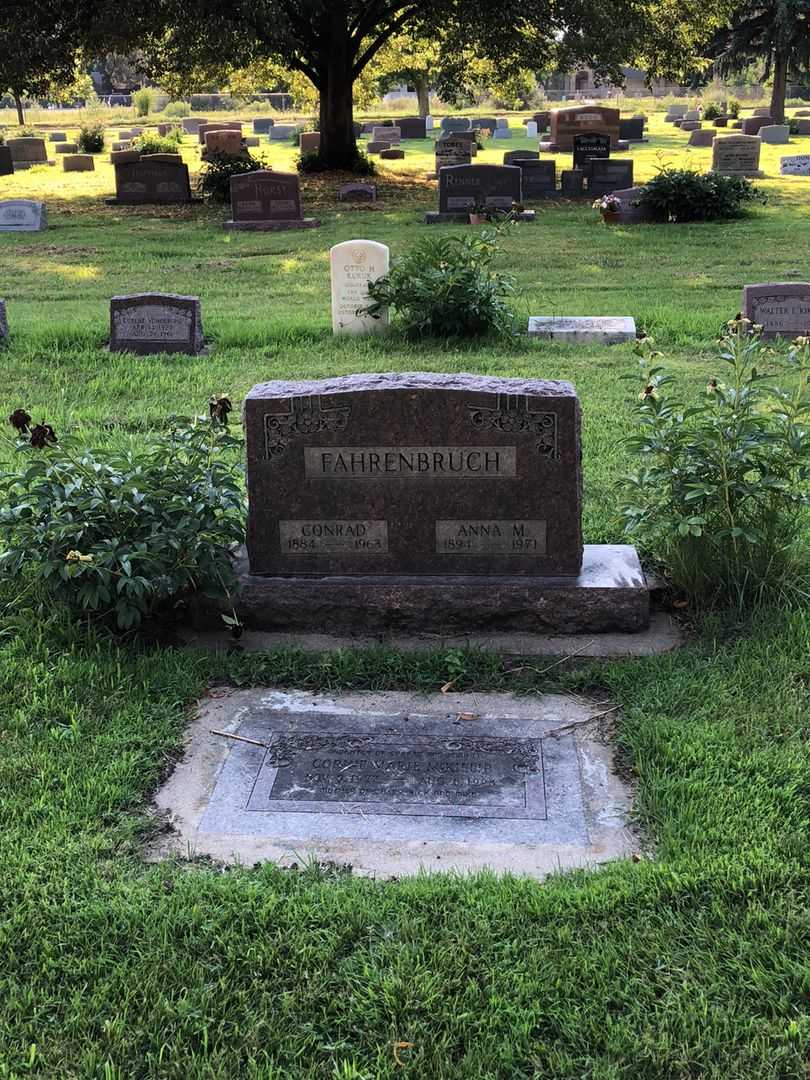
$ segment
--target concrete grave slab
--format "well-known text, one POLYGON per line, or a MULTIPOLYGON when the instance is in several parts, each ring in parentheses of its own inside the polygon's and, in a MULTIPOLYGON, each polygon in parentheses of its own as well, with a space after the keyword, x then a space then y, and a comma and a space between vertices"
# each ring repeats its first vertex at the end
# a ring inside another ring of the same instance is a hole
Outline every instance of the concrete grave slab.
POLYGON ((640 847, 629 826, 631 794, 615 775, 611 749, 599 734, 598 721, 605 707, 555 695, 530 700, 506 694, 454 694, 354 693, 335 698, 294 691, 251 690, 234 692, 204 701, 189 733, 185 756, 156 797, 157 807, 168 816, 175 831, 150 853, 153 858, 190 854, 249 864, 261 860, 300 865, 309 858, 350 865, 356 873, 383 877, 429 870, 468 872, 486 868, 540 878, 557 871, 629 856, 640 847))
POLYGON ((636 340, 636 328, 634 319, 630 317, 587 316, 583 317, 549 316, 529 317, 528 333, 530 337, 549 339, 564 344, 597 344, 610 345, 636 340))

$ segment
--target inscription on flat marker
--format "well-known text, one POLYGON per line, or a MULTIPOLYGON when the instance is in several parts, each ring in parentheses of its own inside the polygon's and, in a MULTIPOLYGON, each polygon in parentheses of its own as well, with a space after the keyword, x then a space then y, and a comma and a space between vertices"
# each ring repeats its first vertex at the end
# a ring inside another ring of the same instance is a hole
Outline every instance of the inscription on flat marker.
POLYGON ((338 552, 343 553, 360 552, 364 554, 388 553, 388 530, 386 521, 340 521, 336 520, 306 521, 285 521, 279 521, 281 552, 288 555, 338 552))
POLYGON ((440 553, 457 554, 546 554, 547 522, 540 520, 495 520, 491 521, 471 520, 438 520, 436 524, 436 551, 440 553))
POLYGON ((429 735, 375 734, 294 734, 273 736, 247 804, 247 811, 279 811, 303 813, 344 813, 544 820, 547 816, 543 778, 542 739, 497 737, 452 737, 429 735))
POLYGON ((516 447, 456 446, 440 446, 394 447, 376 446, 372 447, 305 447, 304 452, 305 477, 313 479, 444 479, 478 479, 511 478, 516 476, 516 447))

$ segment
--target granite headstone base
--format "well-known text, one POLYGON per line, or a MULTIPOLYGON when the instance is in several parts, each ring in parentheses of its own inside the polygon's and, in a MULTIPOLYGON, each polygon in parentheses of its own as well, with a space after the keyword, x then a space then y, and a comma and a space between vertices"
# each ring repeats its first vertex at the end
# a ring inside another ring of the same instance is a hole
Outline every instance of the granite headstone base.
MULTIPOLYGON (((469 223, 469 211, 457 212, 450 212, 432 211, 425 214, 425 224, 469 223)), ((532 210, 524 210, 514 215, 515 220, 525 223, 534 223, 536 219, 536 213, 532 210)))
MULTIPOLYGON (((518 630, 542 633, 636 632, 649 626, 649 590, 635 548, 628 545, 585 545, 582 569, 578 576, 564 577, 520 576, 373 576, 311 577, 250 575, 245 553, 239 553, 236 611, 246 628, 254 630, 331 630, 365 634, 398 631, 491 631, 518 630)), ((192 623, 199 629, 221 626, 221 610, 215 601, 197 595, 190 609, 192 623)))

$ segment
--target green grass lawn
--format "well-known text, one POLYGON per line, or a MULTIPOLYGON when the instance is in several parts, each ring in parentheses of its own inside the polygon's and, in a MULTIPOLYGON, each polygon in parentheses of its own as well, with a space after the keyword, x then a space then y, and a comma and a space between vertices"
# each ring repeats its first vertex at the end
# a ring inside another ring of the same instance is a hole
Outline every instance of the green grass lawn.
MULTIPOLYGON (((745 620, 729 615, 696 621, 691 643, 677 654, 544 677, 509 674, 494 656, 442 652, 405 656, 383 650, 315 658, 292 652, 241 656, 119 645, 81 633, 12 584, 5 590, 0 619, 0 1077, 104 1078, 461 1078, 791 1078, 810 1076, 810 877, 807 852, 810 841, 810 622, 806 610, 764 610, 745 620), (211 684, 434 690, 460 669, 458 689, 572 690, 609 696, 621 706, 615 734, 622 763, 637 783, 639 822, 652 840, 652 857, 538 883, 508 878, 435 876, 378 884, 335 869, 220 868, 204 864, 148 866, 141 848, 154 829, 148 800, 179 751, 190 708, 211 684)), ((1 358, 0 416, 20 406, 94 442, 134 442, 174 412, 203 411, 209 392, 228 391, 236 402, 259 379, 381 370, 469 371, 572 379, 583 402, 586 541, 618 541, 613 483, 629 463, 625 447, 636 360, 629 346, 572 350, 547 344, 411 345, 397 338, 334 339, 330 330, 328 247, 356 236, 384 241, 397 256, 423 235, 422 214, 436 202, 425 151, 383 171, 379 204, 358 209, 338 206, 323 183, 305 180, 305 206, 323 219, 318 231, 227 235, 222 211, 109 208, 101 200, 114 189, 110 167, 64 177, 57 167, 0 178, 0 195, 46 198, 51 222, 45 234, 0 235, 0 295, 7 299, 13 336, 1 358), (199 358, 111 356, 104 351, 110 295, 145 290, 199 294, 213 354, 199 358)), ((712 353, 719 326, 738 310, 743 283, 810 276, 810 181, 778 177, 778 156, 810 149, 810 138, 764 150, 769 205, 744 219, 724 224, 606 228, 586 205, 538 204, 538 221, 508 235, 501 260, 524 288, 523 314, 633 314, 695 395, 717 369, 712 353)), ((658 120, 651 143, 633 152, 639 180, 651 174, 659 157, 683 161, 685 139, 658 120)), ((293 159, 291 145, 266 150, 277 169, 293 159)), ((528 144, 517 137, 479 160, 528 144)))

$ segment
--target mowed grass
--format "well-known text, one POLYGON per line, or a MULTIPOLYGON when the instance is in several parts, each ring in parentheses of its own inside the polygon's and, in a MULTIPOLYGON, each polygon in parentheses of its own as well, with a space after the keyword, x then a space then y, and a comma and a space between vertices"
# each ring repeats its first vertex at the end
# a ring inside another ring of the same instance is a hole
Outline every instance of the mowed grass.
MULTIPOLYGON (((687 648, 668 656, 563 674, 511 673, 492 655, 443 651, 405 656, 384 649, 313 657, 290 651, 246 656, 117 645, 75 629, 12 583, 6 590, 0 616, 0 1077, 203 1078, 594 1078, 791 1078, 808 1076, 810 764, 810 621, 805 610, 762 611, 746 622, 729 613, 699 622, 687 648), (360 881, 341 868, 230 869, 203 864, 145 865, 141 847, 158 825, 149 815, 149 797, 179 753, 189 710, 210 685, 435 689, 454 675, 459 689, 571 690, 618 703, 615 738, 620 764, 636 784, 641 859, 537 883, 507 877, 434 875, 395 882, 360 881)), ((636 361, 630 347, 572 350, 525 341, 441 347, 388 338, 353 341, 331 337, 327 248, 339 240, 368 236, 402 253, 427 232, 420 217, 435 200, 423 156, 386 169, 375 208, 341 208, 321 182, 305 180, 305 203, 324 221, 319 231, 229 236, 221 228, 224 211, 107 208, 100 197, 113 191, 110 167, 69 178, 51 168, 0 179, 0 194, 47 198, 51 223, 46 234, 0 236, 0 295, 7 299, 13 336, 1 355, 3 416, 19 405, 93 442, 134 443, 174 412, 201 411, 210 392, 227 390, 237 402, 257 380, 375 370, 446 370, 573 379, 584 405, 585 539, 618 541, 613 483, 630 462, 624 448, 636 361), (147 289, 200 295, 213 353, 200 359, 114 356, 105 351, 109 296, 147 289)), ((538 222, 509 233, 500 262, 524 288, 523 313, 633 314, 695 395, 716 369, 712 346, 722 321, 736 313, 743 283, 808 275, 807 181, 769 179, 770 205, 737 222, 683 227, 604 228, 587 205, 538 204, 538 222)), ((640 176, 687 139, 654 120, 652 143, 632 153, 640 176)), ((765 171, 777 174, 776 156, 799 147, 765 149, 765 171)), ((276 168, 291 160, 292 146, 267 150, 276 168)), ((516 138, 478 160, 527 143, 516 138)))

